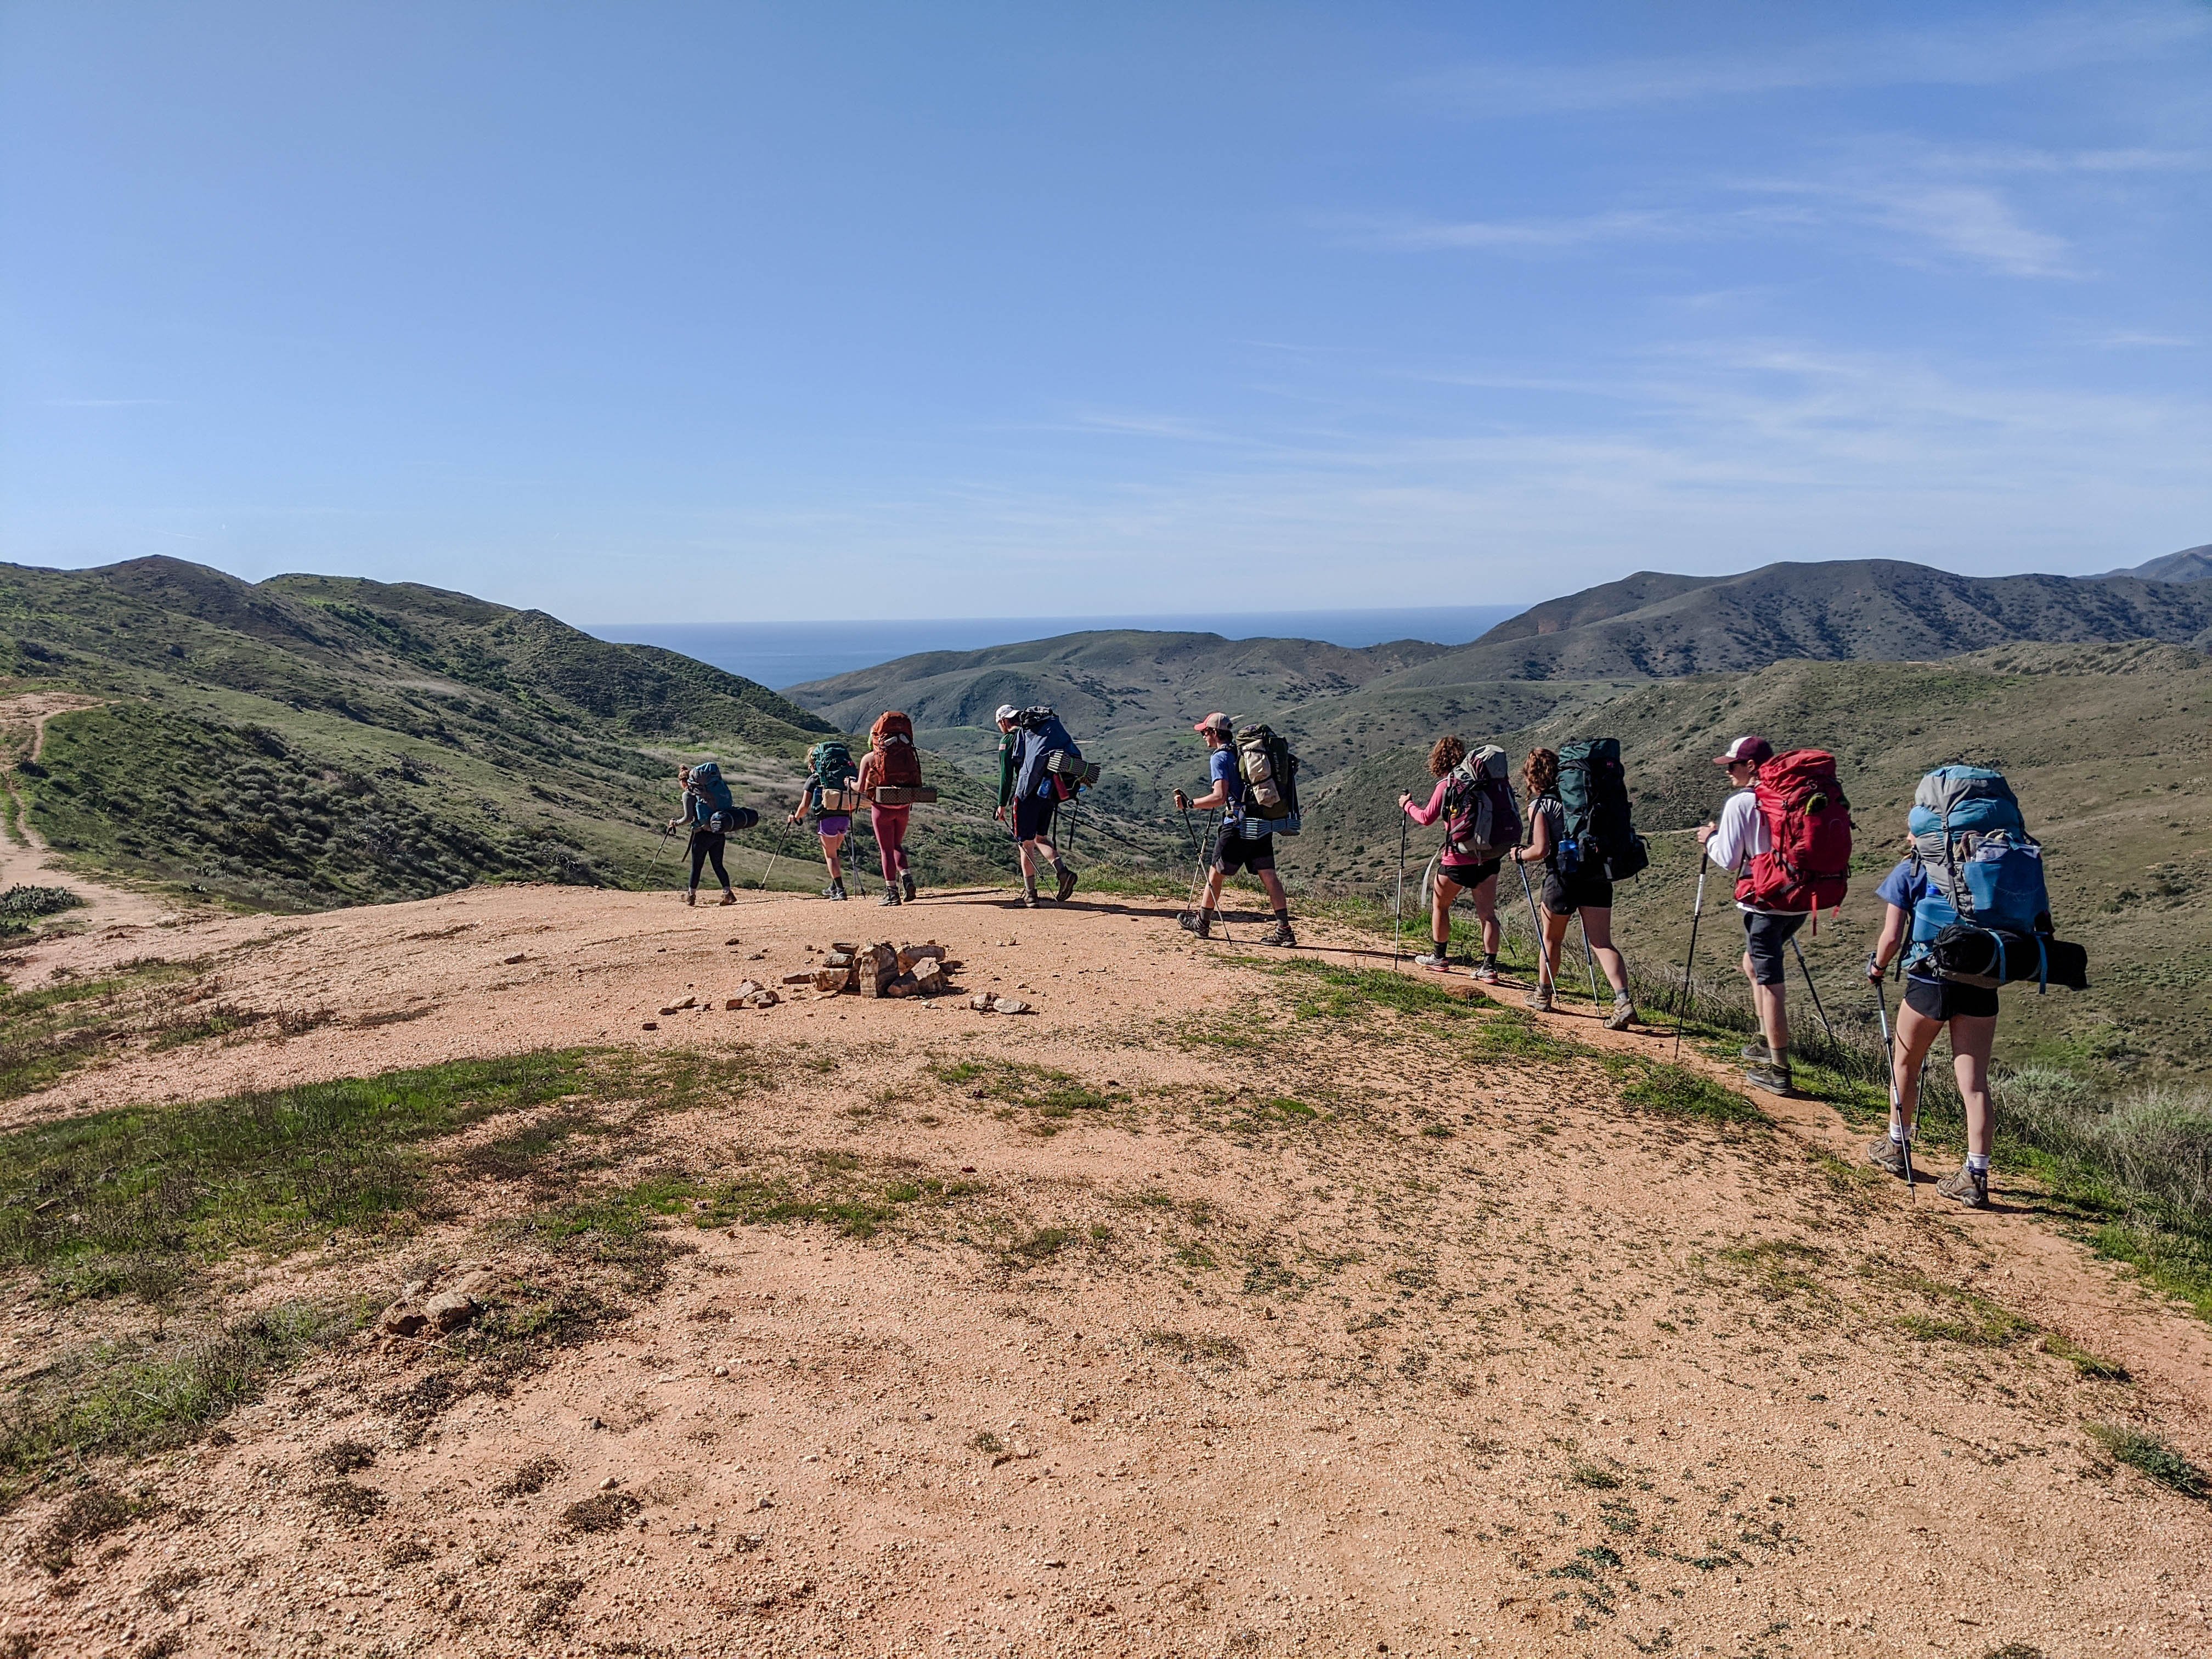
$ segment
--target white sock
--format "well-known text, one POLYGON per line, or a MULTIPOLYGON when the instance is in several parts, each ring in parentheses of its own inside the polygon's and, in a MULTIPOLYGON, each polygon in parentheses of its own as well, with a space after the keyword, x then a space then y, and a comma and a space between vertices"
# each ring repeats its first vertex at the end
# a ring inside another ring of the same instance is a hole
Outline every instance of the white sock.
POLYGON ((1969 1153, 1966 1161, 1968 1169, 1985 1175, 1990 1168, 1990 1157, 1985 1154, 1974 1154, 1969 1153))
POLYGON ((1889 1137, 1893 1143, 1900 1146, 1904 1143, 1904 1134, 1900 1125, 1893 1121, 1889 1127, 1889 1137))

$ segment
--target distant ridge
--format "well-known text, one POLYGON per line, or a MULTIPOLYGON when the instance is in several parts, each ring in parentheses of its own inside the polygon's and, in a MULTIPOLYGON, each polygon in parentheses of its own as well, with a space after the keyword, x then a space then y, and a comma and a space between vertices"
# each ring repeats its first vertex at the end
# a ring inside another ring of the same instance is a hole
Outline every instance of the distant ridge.
POLYGON ((2128 577, 2160 581, 2191 582, 2212 580, 2212 544, 2206 544, 2166 555, 2132 568, 2105 573, 2106 579, 2128 577))
POLYGON ((2090 579, 2043 575, 1971 578, 1902 562, 1870 560, 1774 564, 1741 574, 1705 579, 1643 574, 1534 607, 1468 646, 1437 655, 1396 682, 1408 685, 1513 679, 1641 678, 1754 670, 1780 660, 1924 660, 2022 641, 2084 643, 2143 640, 2195 645, 2212 634, 2212 592, 2185 583, 2119 576, 2090 579))

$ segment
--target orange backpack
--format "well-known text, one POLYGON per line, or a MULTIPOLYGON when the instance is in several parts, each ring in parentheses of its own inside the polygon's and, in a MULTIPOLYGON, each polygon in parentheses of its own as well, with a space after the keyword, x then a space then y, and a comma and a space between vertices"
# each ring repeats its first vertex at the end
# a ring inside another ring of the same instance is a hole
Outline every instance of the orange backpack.
POLYGON ((881 783, 896 787, 915 787, 921 785, 921 770, 909 715, 901 711, 887 711, 878 718, 871 730, 871 740, 881 754, 881 783))

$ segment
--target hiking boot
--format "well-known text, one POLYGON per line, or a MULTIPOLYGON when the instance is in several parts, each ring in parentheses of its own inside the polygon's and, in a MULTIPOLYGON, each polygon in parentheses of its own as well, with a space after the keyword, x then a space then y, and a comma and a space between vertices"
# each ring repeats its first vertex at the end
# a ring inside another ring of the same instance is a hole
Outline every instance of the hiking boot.
POLYGON ((1772 1052, 1763 1040, 1743 1045, 1740 1050, 1740 1056, 1745 1062, 1753 1065, 1771 1064, 1772 1060, 1772 1052))
POLYGON ((1553 1011, 1553 994, 1552 986, 1540 984, 1527 994, 1526 1005, 1529 1010, 1538 1012, 1547 1013, 1553 1011))
POLYGON ((1786 1062, 1779 1065, 1769 1062, 1749 1068, 1746 1074, 1747 1081, 1755 1088, 1771 1094, 1785 1097, 1794 1095, 1794 1091, 1790 1069, 1786 1062))
POLYGON ((881 906, 898 906, 902 902, 896 888, 886 886, 878 902, 881 906))
POLYGON ((1473 977, 1477 982, 1491 985, 1498 984, 1500 980, 1500 971, 1494 958, 1486 957, 1473 969, 1473 977))
POLYGON ((1962 1164, 1959 1170, 1936 1184, 1936 1189, 1938 1194, 1974 1209, 1989 1209, 1988 1173, 1962 1164))
POLYGON ((1619 1031, 1625 1029, 1636 1020, 1637 1015, 1632 1001, 1625 993, 1615 996, 1612 1012, 1603 1023, 1606 1030, 1619 1031))
POLYGON ((1019 902, 1024 908, 1037 908, 1039 902, 1038 895, 1033 886, 1024 886, 1019 902))
POLYGON ((902 873, 902 879, 904 900, 910 902, 915 901, 917 896, 915 884, 910 873, 902 873))
POLYGON ((1181 927, 1202 939, 1210 938, 1212 919, 1209 913, 1202 911, 1197 913, 1182 915, 1178 919, 1181 927))
POLYGON ((738 902, 737 895, 732 888, 724 887, 719 903, 724 906, 732 905, 738 902))
POLYGON ((1866 1151, 1869 1163, 1895 1177, 1903 1179, 1907 1172, 1903 1146, 1885 1133, 1869 1141, 1866 1151))
POLYGON ((696 906, 696 889, 688 889, 685 895, 685 900, 687 906, 696 906))
POLYGON ((1417 956, 1414 959, 1416 965, 1422 968, 1442 971, 1448 971, 1450 964, 1448 952, 1438 951, 1417 956))
POLYGON ((1266 945, 1283 947, 1295 946, 1297 941, 1287 919, 1278 919, 1267 932, 1260 936, 1258 943, 1266 945))
POLYGON ((848 896, 843 883, 841 879, 832 881, 830 886, 823 890, 823 897, 843 902, 848 896))
POLYGON ((1056 889, 1054 896, 1055 902, 1065 903, 1076 889, 1078 883, 1078 875, 1072 868, 1063 865, 1058 869, 1056 889))

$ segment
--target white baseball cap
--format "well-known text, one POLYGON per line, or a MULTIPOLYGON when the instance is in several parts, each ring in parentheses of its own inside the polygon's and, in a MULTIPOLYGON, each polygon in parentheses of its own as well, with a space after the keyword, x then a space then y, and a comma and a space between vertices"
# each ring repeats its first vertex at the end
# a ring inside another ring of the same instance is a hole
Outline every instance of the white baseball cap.
POLYGON ((998 708, 994 716, 994 721, 1002 722, 1015 720, 1018 712, 1013 705, 1002 705, 998 708))

